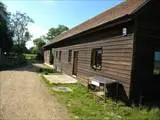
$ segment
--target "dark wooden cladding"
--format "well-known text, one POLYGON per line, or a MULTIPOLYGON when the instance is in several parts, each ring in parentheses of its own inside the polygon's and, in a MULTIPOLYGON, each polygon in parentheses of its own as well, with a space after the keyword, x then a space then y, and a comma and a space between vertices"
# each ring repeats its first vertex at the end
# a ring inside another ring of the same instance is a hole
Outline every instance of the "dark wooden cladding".
MULTIPOLYGON (((58 51, 62 51, 62 58, 60 62, 58 59, 60 57, 55 57, 54 62, 57 69, 66 73, 72 76, 73 70, 73 56, 70 62, 68 62, 68 54, 69 50, 72 50, 72 57, 76 50, 78 54, 76 75, 78 79, 80 79, 81 83, 87 83, 87 79, 91 76, 97 75, 113 79, 119 81, 121 84, 121 89, 120 96, 123 96, 125 102, 127 99, 131 102, 137 103, 140 101, 160 101, 160 91, 159 87, 160 83, 160 75, 154 74, 155 66, 156 54, 160 49, 160 14, 158 14, 160 4, 159 0, 127 0, 126 2, 132 3, 130 7, 125 8, 125 12, 127 12, 127 9, 131 9, 135 4, 138 5, 132 12, 114 20, 107 23, 88 30, 74 35, 59 41, 49 44, 44 47, 45 51, 44 55, 45 57, 45 62, 47 63, 50 61, 47 50, 54 48, 55 52, 58 51), (103 49, 99 52, 98 49, 103 49), (124 30, 127 29, 127 31, 124 30)), ((115 90, 115 86, 111 88, 115 90)), ((95 19, 96 22, 100 19, 95 19)), ((83 27, 87 27, 87 23, 86 26, 84 25, 83 27)), ((125 6, 127 4, 122 4, 125 6)), ((111 9, 111 14, 113 9, 111 9)))
POLYGON ((130 66, 126 65, 128 66, 124 65, 122 65, 116 64, 118 65, 110 64, 103 64, 103 68, 111 68, 116 69, 129 71, 130 70, 130 66))
POLYGON ((160 4, 159 0, 152 0, 137 14, 135 23, 135 34, 133 54, 133 61, 132 82, 131 80, 132 91, 133 91, 131 96, 134 98, 134 101, 138 101, 142 95, 144 101, 159 101, 160 99, 160 91, 159 87, 160 83, 160 76, 156 76, 153 74, 154 64, 154 59, 155 49, 160 49, 160 14, 158 13, 160 4))
POLYGON ((124 56, 107 56, 103 57, 104 62, 105 60, 118 61, 131 62, 132 58, 124 56))
MULTIPOLYGON (((128 97, 129 97, 130 79, 131 73, 132 53, 133 47, 132 49, 133 43, 133 39, 134 35, 135 34, 131 33, 126 36, 115 36, 108 38, 109 37, 104 37, 102 38, 97 41, 89 42, 87 41, 83 43, 62 47, 57 48, 54 50, 58 51, 62 51, 62 61, 59 63, 58 59, 56 59, 56 64, 57 68, 70 75, 72 75, 73 63, 73 57, 70 63, 67 61, 68 55, 68 50, 72 50, 72 57, 74 51, 78 51, 78 59, 77 76, 83 83, 87 83, 87 79, 91 76, 98 75, 114 79, 120 81, 124 87, 124 91, 125 90, 128 97), (100 70, 96 70, 92 69, 91 64, 91 50, 94 48, 102 48, 103 52, 102 57, 102 69, 100 70)), ((90 39, 94 37, 95 36, 90 37, 86 39, 90 39)))
POLYGON ((109 63, 113 64, 118 65, 130 66, 131 68, 131 63, 118 61, 104 61, 104 63, 109 63))

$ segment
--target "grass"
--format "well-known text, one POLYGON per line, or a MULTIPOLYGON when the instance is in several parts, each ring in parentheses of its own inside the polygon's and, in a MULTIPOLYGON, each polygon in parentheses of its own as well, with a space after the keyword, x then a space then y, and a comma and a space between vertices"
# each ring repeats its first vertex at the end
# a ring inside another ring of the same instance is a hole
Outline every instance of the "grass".
POLYGON ((29 60, 32 59, 36 59, 37 55, 35 54, 24 54, 25 58, 29 60))
POLYGON ((36 58, 37 60, 37 55, 35 54, 24 54, 24 56, 27 61, 32 63, 36 63, 37 62, 36 58))
POLYGON ((116 104, 111 100, 109 98, 105 104, 102 100, 100 100, 91 94, 92 93, 87 92, 87 88, 84 86, 78 83, 76 84, 49 84, 49 83, 44 77, 43 79, 44 81, 49 88, 50 89, 50 93, 58 98, 58 100, 66 106, 70 114, 71 113, 72 114, 71 117, 73 120, 77 119, 78 120, 160 120, 160 109, 158 108, 154 108, 150 109, 146 107, 128 107, 122 103, 120 102, 116 104), (56 92, 51 90, 50 88, 54 86, 65 86, 70 88, 74 91, 70 93, 68 93, 56 92))

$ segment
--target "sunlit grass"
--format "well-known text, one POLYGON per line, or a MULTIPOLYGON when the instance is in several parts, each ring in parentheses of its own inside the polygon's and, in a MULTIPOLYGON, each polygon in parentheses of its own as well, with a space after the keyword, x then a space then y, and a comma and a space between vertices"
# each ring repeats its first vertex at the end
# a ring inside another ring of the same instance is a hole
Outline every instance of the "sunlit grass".
POLYGON ((146 107, 129 107, 122 103, 123 102, 116 103, 109 99, 108 99, 106 103, 96 97, 92 94, 88 92, 86 87, 78 83, 76 84, 49 84, 46 79, 43 78, 43 79, 48 86, 50 88, 54 86, 63 86, 71 88, 74 91, 70 93, 56 92, 50 89, 50 93, 58 98, 58 100, 62 103, 67 107, 69 112, 73 115, 71 117, 72 119, 85 120, 159 120, 160 118, 160 109, 158 108, 154 108, 150 109, 146 107))

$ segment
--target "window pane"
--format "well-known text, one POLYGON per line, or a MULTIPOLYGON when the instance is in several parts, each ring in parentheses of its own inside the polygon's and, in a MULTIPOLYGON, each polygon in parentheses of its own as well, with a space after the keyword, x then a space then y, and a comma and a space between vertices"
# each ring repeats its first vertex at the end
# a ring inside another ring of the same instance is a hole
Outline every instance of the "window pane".
POLYGON ((100 70, 102 66, 101 67, 102 61, 102 48, 95 48, 97 49, 93 49, 91 55, 91 65, 93 69, 100 70))
POLYGON ((101 67, 102 55, 102 49, 97 49, 96 60, 96 65, 97 67, 101 67))
POLYGON ((92 49, 91 56, 91 66, 93 67, 96 63, 95 64, 96 59, 95 61, 96 57, 96 49, 92 49))
POLYGON ((156 75, 160 75, 160 51, 156 51, 155 53, 154 64, 154 74, 156 75))

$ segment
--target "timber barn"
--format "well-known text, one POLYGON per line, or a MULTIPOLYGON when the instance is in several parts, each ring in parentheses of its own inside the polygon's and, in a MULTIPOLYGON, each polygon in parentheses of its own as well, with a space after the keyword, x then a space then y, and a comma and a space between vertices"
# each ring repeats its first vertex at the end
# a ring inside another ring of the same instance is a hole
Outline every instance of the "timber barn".
MULTIPOLYGON (((96 75, 115 80, 120 82, 120 90, 118 93, 120 98, 125 101, 131 101, 138 102, 142 97, 144 101, 151 101, 160 99, 160 12, 160 0, 127 0, 112 8, 65 32, 58 36, 52 41, 43 47, 44 49, 44 57, 45 63, 53 64, 57 70, 65 73, 72 76, 76 76, 82 83, 87 84, 88 78, 96 75)), ((115 87, 113 84, 109 88, 114 96, 115 87)))

